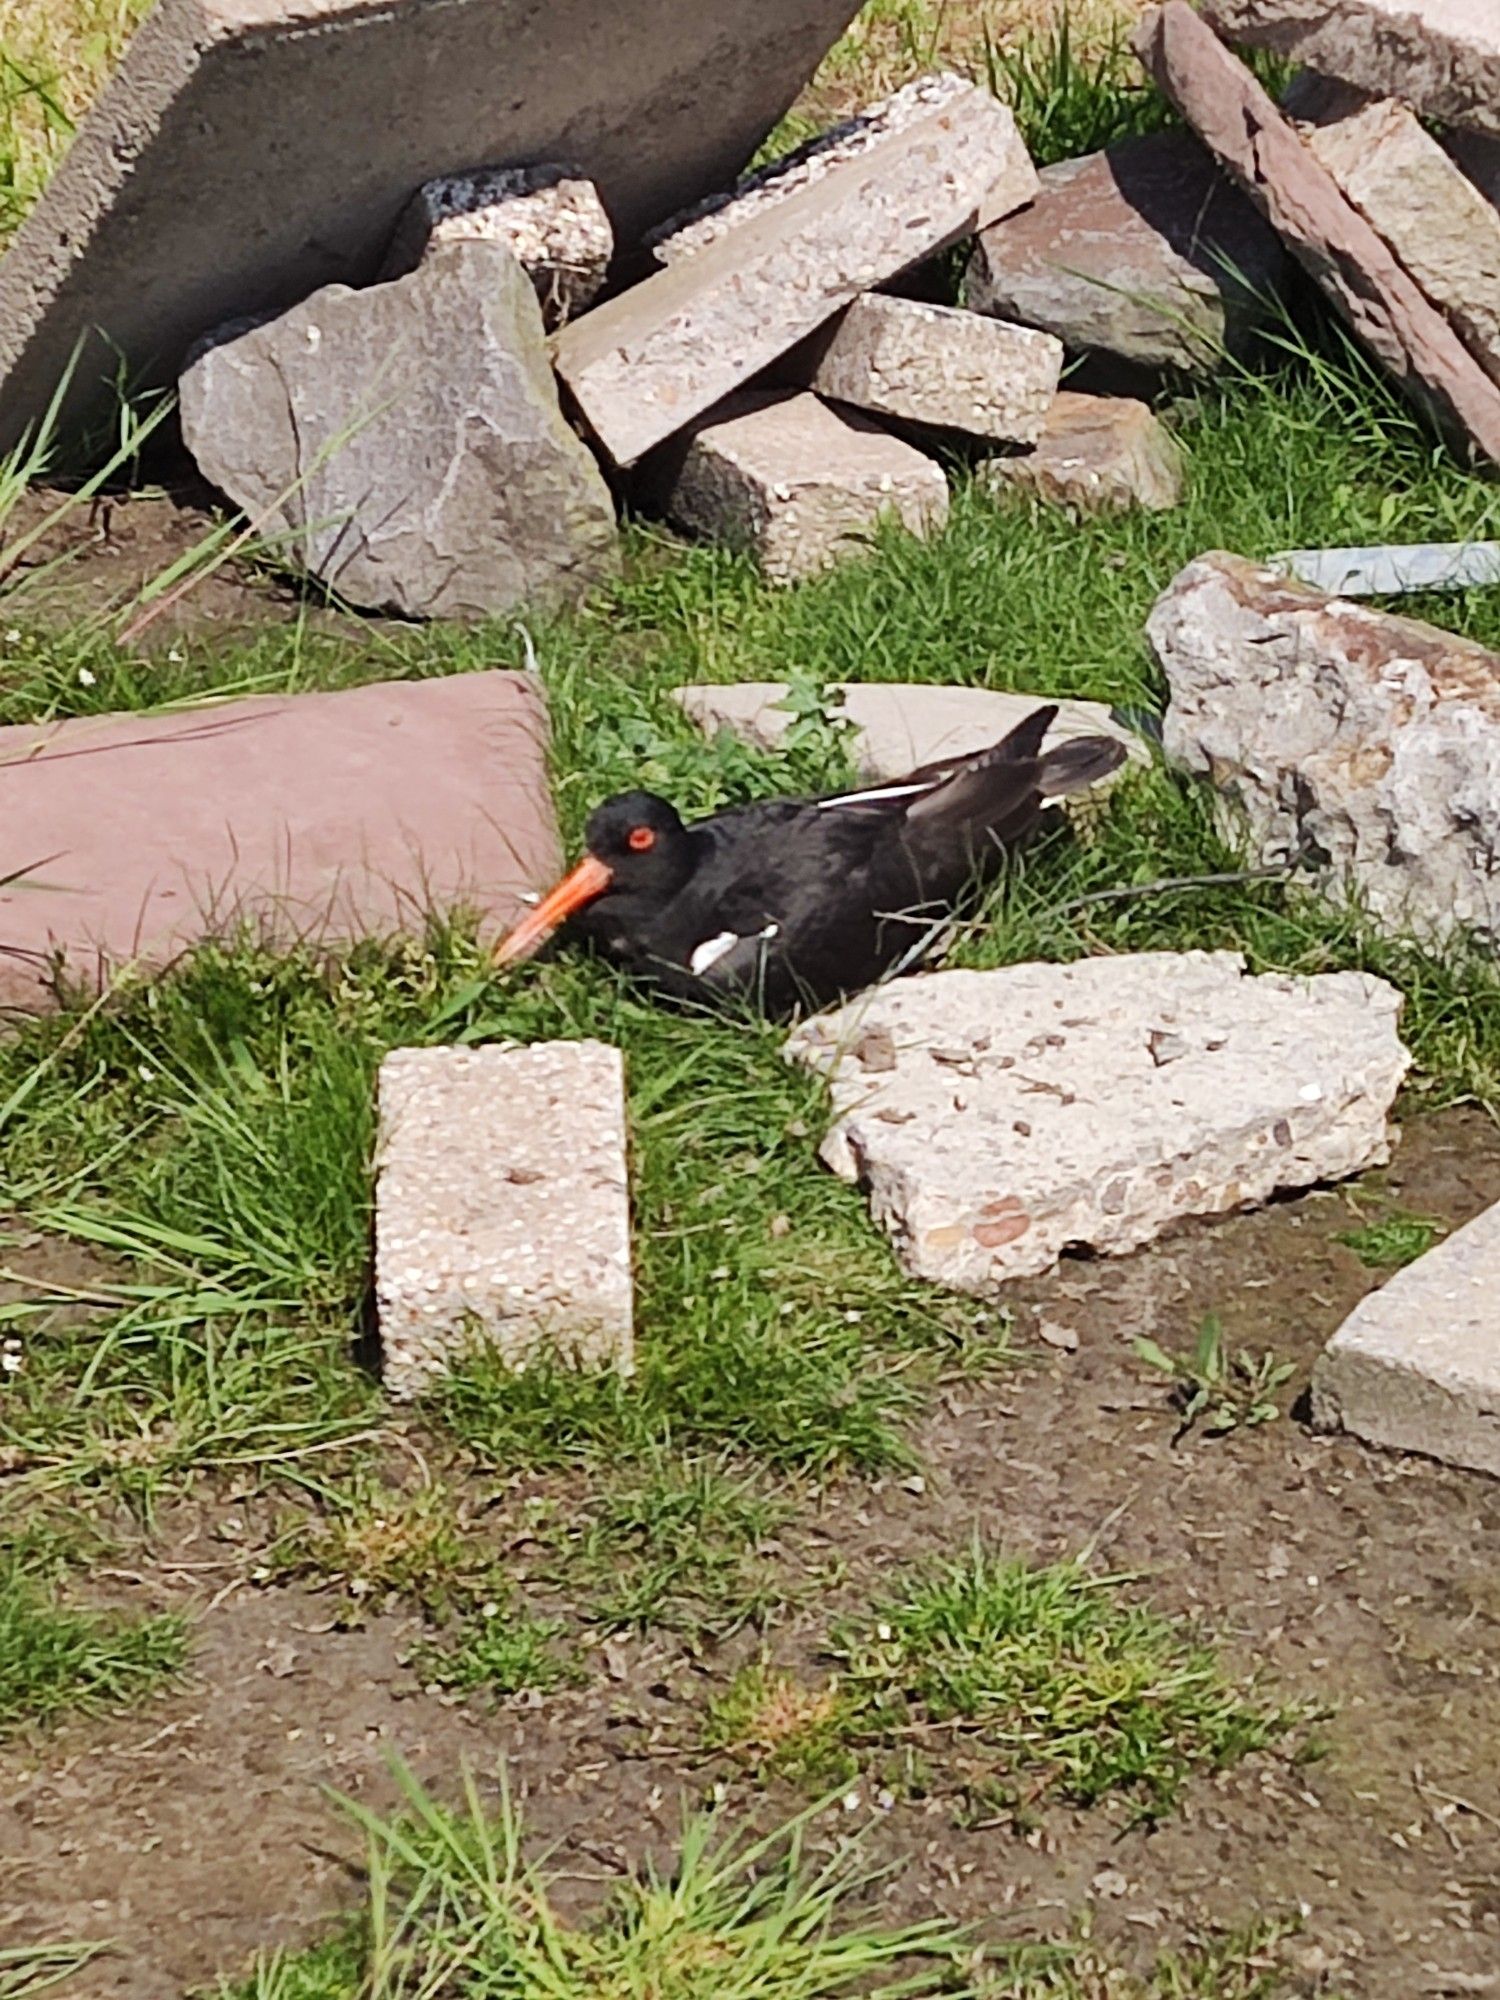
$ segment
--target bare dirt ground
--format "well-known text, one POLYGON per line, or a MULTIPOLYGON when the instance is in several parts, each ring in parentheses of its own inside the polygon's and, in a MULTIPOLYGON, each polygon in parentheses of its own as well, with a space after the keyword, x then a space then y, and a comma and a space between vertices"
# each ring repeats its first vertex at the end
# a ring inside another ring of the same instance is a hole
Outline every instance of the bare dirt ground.
MULTIPOLYGON (((1303 1765, 1267 1756, 1190 1789, 1182 1810, 1151 1831, 1102 1811, 1049 1813, 1033 1830, 955 1828, 950 1800, 905 1800, 883 1814, 864 1795, 839 1826, 867 1825, 873 1858, 896 1862, 891 1913, 951 1912, 1011 1937, 1063 1932, 1091 1905, 1097 1935, 1123 1954, 1146 1955, 1203 1925, 1300 1911, 1294 1990, 1382 2000, 1500 1990, 1500 1487, 1491 1481, 1312 1434, 1295 1418, 1220 1439, 1173 1439, 1175 1418, 1129 1348, 1137 1330, 1183 1347, 1203 1312, 1221 1312, 1230 1337, 1297 1358, 1299 1387, 1322 1343, 1374 1278, 1334 1236, 1352 1222, 1344 1195, 1320 1193, 1217 1224, 1199 1224, 1124 1262, 1070 1261, 1019 1310, 1077 1335, 1076 1352, 1024 1340, 1025 1367, 950 1385, 919 1431, 925 1479, 833 1486, 784 1539, 788 1575, 836 1566, 836 1600, 865 1604, 895 1561, 958 1548, 975 1528, 1021 1554, 1050 1559, 1091 1547, 1105 1566, 1136 1572, 1155 1604, 1201 1614, 1239 1666, 1261 1668, 1278 1696, 1335 1702, 1322 1759, 1303 1765)), ((72 1984, 80 2000, 175 2000, 265 1945, 303 1943, 355 1895, 359 1836, 327 1806, 325 1787, 384 1806, 393 1749, 445 1796, 466 1761, 489 1783, 506 1760, 539 1840, 561 1842, 559 1865, 591 1902, 624 1865, 671 1842, 684 1800, 700 1802, 716 1777, 749 1798, 735 1768, 694 1754, 695 1719, 707 1695, 761 1641, 747 1634, 705 1659, 669 1641, 612 1640, 586 1689, 500 1710, 426 1695, 403 1660, 414 1629, 394 1617, 339 1631, 328 1596, 246 1583, 241 1505, 229 1494, 164 1520, 155 1550, 96 1580, 100 1592, 138 1607, 191 1606, 197 1621, 190 1682, 126 1719, 73 1727, 0 1756, 0 1844, 7 1882, 0 1945, 48 1937, 107 1936, 115 1948, 72 1984)), ((1500 1195, 1500 1133, 1478 1114, 1454 1112, 1412 1121, 1384 1187, 1405 1208, 1456 1224, 1500 1195)), ((830 1601, 772 1631, 770 1650, 791 1662, 814 1655, 830 1601)))

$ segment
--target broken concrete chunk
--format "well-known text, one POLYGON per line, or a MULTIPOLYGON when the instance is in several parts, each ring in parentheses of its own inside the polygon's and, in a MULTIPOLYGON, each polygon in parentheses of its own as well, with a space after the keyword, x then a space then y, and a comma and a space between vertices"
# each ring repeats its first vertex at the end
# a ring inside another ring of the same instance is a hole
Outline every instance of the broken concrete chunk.
POLYGON ((1032 443, 1040 434, 1057 389, 1064 357, 1062 344, 1047 334, 959 309, 869 293, 850 305, 826 336, 818 336, 807 353, 797 358, 797 379, 821 395, 881 416, 998 441, 1032 443))
POLYGON ((531 1045, 397 1049, 381 1064, 375 1214, 375 1284, 384 1380, 393 1397, 410 1398, 430 1386, 476 1345, 490 1346, 513 1369, 548 1355, 573 1365, 630 1369, 633 1357, 633 1296, 622 1056, 617 1048, 585 1040, 531 1045))
POLYGON ((1182 454, 1175 440, 1147 405, 1134 399, 1090 396, 1064 391, 1056 397, 1034 450, 985 460, 974 471, 979 484, 996 494, 1020 489, 1046 502, 1086 514, 1121 510, 1136 506, 1159 511, 1175 507, 1181 501, 1184 472, 1182 454))
POLYGON ((831 1080, 834 1120, 820 1150, 826 1165, 867 1189, 872 1212, 911 1274, 956 1290, 990 1297, 1009 1279, 1044 1273, 1071 1247, 1118 1255, 1150 1241, 1183 1217, 1231 1213, 1276 1193, 1354 1174, 1390 1157, 1389 1109, 1410 1061, 1395 1032, 1402 996, 1369 974, 1248 977, 1238 953, 1145 954, 979 972, 958 969, 899 980, 793 1030, 787 1053, 831 1080), (873 1073, 853 1056, 859 1037, 888 1034, 895 1066, 873 1073))
POLYGON ((459 241, 441 245, 407 278, 361 291, 330 286, 277 320, 207 349, 182 378, 183 435, 200 469, 297 563, 352 604, 419 617, 480 618, 524 604, 552 605, 577 599, 615 569, 617 540, 613 503, 597 465, 563 418, 551 373, 537 298, 518 262, 499 242, 459 241))
POLYGON ((995 185, 1027 158, 1011 112, 987 92, 970 86, 878 138, 855 159, 836 164, 564 329, 555 342, 556 366, 592 433, 622 467, 681 430, 829 320, 846 304, 950 243, 971 227, 995 185))
POLYGON ((85 344, 60 423, 65 442, 96 424, 113 434, 122 371, 135 393, 171 387, 196 339, 239 315, 283 311, 329 283, 367 284, 414 189, 472 163, 568 159, 596 185, 623 240, 734 178, 791 103, 855 11, 855 0, 632 1, 627 29, 612 1, 444 0, 170 0, 152 10, 0 269, 0 451, 40 419, 80 340, 85 344))
POLYGON ((1349 200, 1391 248, 1431 302, 1440 308, 1490 380, 1500 382, 1500 213, 1407 107, 1391 99, 1372 101, 1346 87, 1318 80, 1289 95, 1284 105, 1298 120, 1303 139, 1349 200))
POLYGON ((1491 0, 1203 0, 1203 12, 1213 27, 1235 42, 1266 48, 1376 95, 1398 97, 1426 116, 1500 135, 1500 12, 1491 0))
POLYGON ((1362 597, 1453 590, 1500 585, 1500 542, 1395 545, 1287 551, 1271 556, 1268 566, 1334 596, 1362 597))
MULTIPOLYGON (((920 765, 981 750, 1000 740, 1045 702, 1043 697, 950 685, 851 683, 828 689, 832 716, 852 731, 849 749, 860 779, 872 782, 901 778, 920 765)), ((784 682, 685 685, 673 691, 673 698, 708 736, 725 729, 760 748, 775 750, 793 725, 784 682)), ((1104 703, 1064 699, 1046 740, 1050 746, 1080 735, 1108 735, 1121 742, 1134 762, 1150 762, 1144 743, 1115 719, 1104 703)))
POLYGON ((1500 655, 1437 627, 1332 598, 1236 556, 1214 553, 1193 562, 1177 576, 1149 615, 1147 635, 1171 688, 1163 740, 1168 754, 1212 778, 1245 811, 1253 856, 1272 866, 1300 857, 1321 871, 1330 894, 1356 890, 1369 911, 1393 930, 1437 940, 1467 928, 1500 939, 1500 655))
POLYGON ((485 938, 503 934, 522 913, 522 896, 548 887, 562 858, 547 777, 547 716, 539 679, 530 673, 484 672, 413 682, 377 683, 343 692, 257 697, 155 715, 122 714, 0 729, 8 838, 6 872, 38 864, 0 890, 0 1009, 46 1010, 56 1003, 55 966, 68 986, 94 992, 132 967, 157 971, 205 939, 233 938, 242 927, 282 950, 302 941, 336 948, 367 937, 422 935, 431 920, 458 908, 479 912, 485 938))
POLYGON ((747 549, 756 555, 768 580, 786 584, 818 573, 843 557, 862 551, 883 515, 894 514, 909 531, 922 536, 943 526, 950 501, 944 472, 934 461, 857 413, 834 410, 813 395, 755 391, 733 399, 669 453, 655 480, 667 518, 687 532, 747 549))
POLYGON ((432 245, 474 239, 500 242, 517 258, 536 289, 546 327, 555 329, 588 307, 602 288, 613 253, 613 232, 594 185, 564 166, 491 169, 432 180, 417 192, 402 216, 380 275, 385 282, 414 271, 432 245))
POLYGON ((1225 352, 1244 353, 1287 275, 1287 258, 1275 234, 1190 134, 1169 132, 1127 140, 1098 153, 1044 168, 1034 204, 980 232, 967 270, 963 296, 973 309, 1046 329, 1075 353, 1104 352, 1142 366, 1211 372, 1225 352))
POLYGON ((1344 1429, 1371 1443, 1500 1476, 1500 1205, 1489 1208, 1364 1299, 1344 1322, 1315 1366, 1312 1382, 1313 1420, 1320 1429, 1344 1429))
POLYGON ((1500 393, 1382 239, 1346 198, 1251 74, 1222 44, 1186 0, 1168 0, 1144 19, 1136 43, 1148 70, 1188 123, 1270 221, 1362 341, 1405 391, 1459 447, 1500 463, 1500 393))
MULTIPOLYGON (((697 252, 833 172, 858 160, 880 141, 899 133, 937 107, 962 104, 974 87, 954 73, 941 72, 916 79, 898 91, 743 178, 731 191, 712 196, 659 226, 647 239, 658 262, 665 265, 697 252)), ((976 220, 981 224, 1006 213, 1035 197, 1038 176, 1023 145, 1010 150, 976 220)))

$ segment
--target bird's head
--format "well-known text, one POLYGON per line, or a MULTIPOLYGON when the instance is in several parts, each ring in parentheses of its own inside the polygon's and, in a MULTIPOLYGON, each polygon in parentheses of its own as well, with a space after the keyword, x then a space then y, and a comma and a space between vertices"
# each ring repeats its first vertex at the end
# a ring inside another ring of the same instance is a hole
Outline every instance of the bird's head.
POLYGON ((569 874, 533 907, 495 949, 495 962, 502 966, 530 956, 568 919, 607 893, 663 902, 683 884, 692 867, 686 828, 674 806, 654 794, 639 790, 616 795, 595 808, 585 827, 585 855, 569 874))

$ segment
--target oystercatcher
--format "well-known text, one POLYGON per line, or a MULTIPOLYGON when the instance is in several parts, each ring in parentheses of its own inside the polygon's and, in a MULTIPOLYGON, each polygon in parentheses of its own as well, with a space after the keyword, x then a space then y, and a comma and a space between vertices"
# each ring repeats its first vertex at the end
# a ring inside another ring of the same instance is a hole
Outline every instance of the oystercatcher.
POLYGON ((669 803, 648 791, 632 791, 608 799, 589 817, 584 858, 499 944, 495 958, 502 966, 530 955, 560 927, 663 995, 682 1000, 747 1002, 771 1017, 822 1006, 861 990, 930 949, 956 904, 1000 871, 1005 855, 1031 834, 1054 802, 1096 784, 1120 765, 1125 749, 1114 737, 1076 737, 1044 751, 1042 744, 1058 710, 1052 705, 1037 709, 999 742, 980 752, 924 765, 900 780, 824 797, 753 801, 688 826, 669 803))

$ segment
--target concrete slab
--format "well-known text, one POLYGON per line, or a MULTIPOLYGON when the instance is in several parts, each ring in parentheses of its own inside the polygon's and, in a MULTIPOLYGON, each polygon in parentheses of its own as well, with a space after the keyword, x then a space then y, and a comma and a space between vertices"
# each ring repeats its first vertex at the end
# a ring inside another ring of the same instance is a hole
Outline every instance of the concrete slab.
POLYGON ((623 1058, 615 1047, 585 1040, 507 1047, 400 1049, 387 1056, 380 1067, 375 1234, 375 1287, 384 1381, 393 1396, 405 1400, 427 1388, 477 1343, 492 1347, 516 1370, 546 1353, 575 1366, 630 1369, 633 1357, 633 1300, 623 1058))
POLYGON ((1500 1476, 1500 1204, 1490 1208, 1364 1299, 1340 1328, 1316 1365, 1312 1382, 1313 1419, 1320 1428, 1345 1430, 1373 1443, 1500 1476))
POLYGON ((373 685, 339 693, 249 699, 152 716, 114 715, 0 729, 7 829, 0 875, 29 871, 0 890, 0 1010, 43 1011, 55 1003, 57 967, 70 985, 94 989, 133 963, 158 969, 206 937, 231 935, 244 923, 279 945, 307 937, 333 946, 370 934, 421 933, 428 912, 466 904, 481 912, 486 936, 503 933, 520 915, 522 895, 548 886, 562 860, 546 774, 547 719, 539 682, 525 673, 488 672, 443 679, 373 685))
POLYGON ((627 10, 595 0, 381 0, 160 0, 83 127, 48 191, 0 267, 0 450, 39 417, 80 339, 86 346, 64 417, 68 433, 113 420, 119 357, 138 389, 170 386, 191 343, 236 316, 285 309, 328 282, 365 283, 374 276, 402 209, 422 183, 484 163, 502 167, 565 158, 596 183, 622 242, 737 175, 855 11, 854 0, 636 0, 627 10))
POLYGON ((1500 585, 1500 541, 1435 544, 1391 545, 1286 551, 1269 557, 1267 565, 1335 597, 1361 597, 1463 589, 1500 585))
POLYGON ((1090 396, 1064 391, 1055 398, 1034 450, 985 460, 974 470, 977 482, 995 495, 1018 490, 1083 515, 1140 507, 1158 511, 1174 508, 1181 501, 1184 472, 1182 454, 1173 436, 1145 403, 1129 398, 1090 396))

